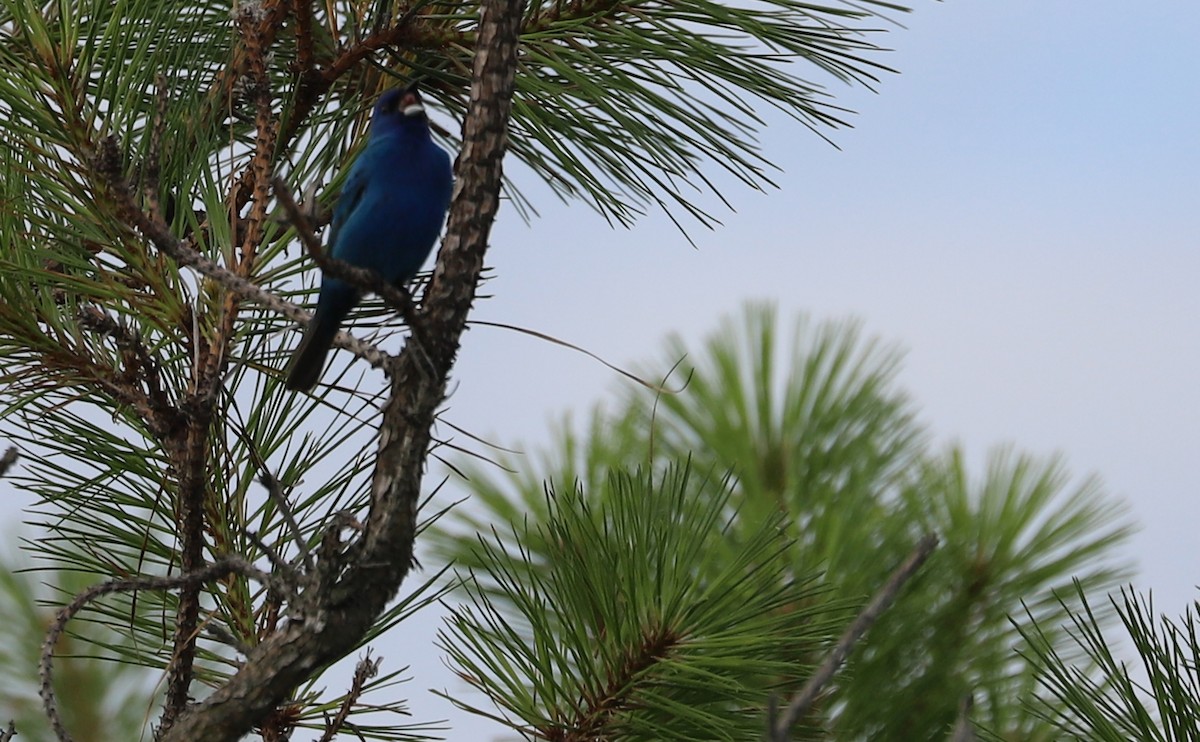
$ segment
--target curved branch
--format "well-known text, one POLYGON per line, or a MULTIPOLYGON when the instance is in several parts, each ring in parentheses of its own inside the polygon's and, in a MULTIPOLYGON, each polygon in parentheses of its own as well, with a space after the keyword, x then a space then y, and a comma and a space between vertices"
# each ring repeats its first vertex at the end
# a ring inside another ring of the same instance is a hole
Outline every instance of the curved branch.
POLYGON ((240 574, 269 586, 277 586, 279 581, 241 558, 229 557, 190 573, 174 577, 144 577, 112 580, 89 588, 75 597, 72 602, 58 611, 48 630, 43 644, 39 664, 40 692, 45 712, 59 741, 69 742, 72 738, 65 728, 58 710, 57 699, 53 689, 53 655, 55 647, 68 622, 90 603, 110 593, 152 590, 169 590, 194 588, 230 574, 240 574))

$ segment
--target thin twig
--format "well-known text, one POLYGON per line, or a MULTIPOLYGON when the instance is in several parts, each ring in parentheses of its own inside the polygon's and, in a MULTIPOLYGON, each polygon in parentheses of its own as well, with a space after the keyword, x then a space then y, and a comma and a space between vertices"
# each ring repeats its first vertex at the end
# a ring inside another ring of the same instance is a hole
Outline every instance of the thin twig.
MULTIPOLYGON (((310 550, 301 530, 290 503, 282 490, 279 480, 270 470, 257 445, 247 431, 242 417, 238 414, 232 425, 235 433, 245 446, 251 461, 257 473, 259 482, 267 491, 269 498, 275 505, 281 514, 299 553, 300 560, 309 574, 313 573, 314 567, 310 550)), ((276 567, 283 570, 291 577, 296 577, 296 568, 284 560, 281 554, 267 545, 259 537, 257 533, 246 532, 259 549, 263 551, 276 567)))
POLYGON ((1 730, 0 731, 0 742, 8 742, 17 734, 14 721, 10 720, 6 728, 1 730))
POLYGON ((366 656, 358 662, 354 674, 351 687, 343 699, 336 715, 332 718, 326 718, 326 728, 319 742, 331 742, 345 726, 353 707, 358 701, 361 696, 368 681, 377 675, 383 658, 371 659, 369 649, 366 656))
MULTIPOLYGON (((513 331, 546 341, 583 354, 595 360, 609 369, 644 387, 658 395, 666 394, 673 395, 679 394, 687 386, 677 390, 668 389, 662 384, 658 384, 640 377, 633 373, 611 363, 595 353, 565 340, 531 329, 509 324, 482 320, 471 320, 470 324, 474 326, 499 328, 513 331)), ((667 377, 671 376, 669 371, 667 377)))
POLYGON ((153 434, 161 440, 168 439, 172 430, 183 423, 183 412, 171 402, 162 382, 161 363, 145 345, 136 331, 113 318, 97 306, 86 305, 79 310, 77 317, 81 326, 110 338, 122 353, 122 366, 119 373, 111 373, 99 383, 121 402, 130 405, 140 414, 153 434))
POLYGON ((388 282, 375 271, 358 267, 327 255, 315 235, 307 216, 300 207, 281 178, 275 177, 272 182, 275 196, 287 214, 289 222, 296 230, 307 251, 324 273, 346 281, 360 288, 378 295, 390 306, 398 312, 410 328, 418 345, 422 345, 422 328, 412 297, 406 289, 388 282))
POLYGON ((275 577, 260 570, 241 558, 228 557, 194 572, 174 577, 143 577, 111 580, 91 587, 76 596, 69 604, 58 611, 47 632, 42 648, 39 664, 40 692, 45 712, 59 741, 69 742, 73 739, 67 731, 60 715, 52 681, 54 649, 68 622, 90 603, 104 596, 112 593, 148 590, 171 590, 192 587, 235 573, 274 587, 278 581, 275 577))
POLYGON ((348 548, 347 543, 342 537, 343 531, 349 531, 359 534, 365 530, 365 526, 357 517, 355 513, 349 510, 342 510, 333 514, 325 528, 322 538, 317 548, 317 566, 312 578, 316 586, 323 587, 336 583, 344 566, 344 551, 348 548))
POLYGON ((256 531, 246 530, 244 533, 248 540, 265 555, 275 569, 289 578, 287 579, 294 579, 298 577, 293 566, 283 559, 279 553, 262 539, 256 531))
POLYGON ((938 538, 933 534, 926 534, 903 563, 894 571, 881 589, 876 593, 839 640, 830 654, 805 685, 794 697, 777 719, 773 713, 769 720, 768 739, 772 742, 787 742, 792 728, 814 703, 823 689, 836 673, 859 640, 891 605, 904 585, 920 568, 938 545, 938 538))
MULTIPOLYGON (((649 427, 648 448, 646 461, 650 466, 654 460, 654 450, 656 441, 657 419, 658 406, 662 395, 656 390, 650 416, 649 427)), ((686 354, 677 360, 664 375, 659 387, 664 387, 670 377, 686 358, 686 354)), ((680 393, 689 386, 695 369, 690 369, 681 389, 676 393, 680 393)))
POLYGON ((278 509, 291 533, 306 571, 311 574, 315 567, 305 538, 289 502, 284 495, 276 478, 265 466, 263 461, 259 467, 259 481, 267 491, 269 497, 278 509))
POLYGON ((212 639, 232 648, 244 656, 248 656, 253 647, 241 641, 225 628, 217 624, 209 622, 204 624, 203 632, 212 639))

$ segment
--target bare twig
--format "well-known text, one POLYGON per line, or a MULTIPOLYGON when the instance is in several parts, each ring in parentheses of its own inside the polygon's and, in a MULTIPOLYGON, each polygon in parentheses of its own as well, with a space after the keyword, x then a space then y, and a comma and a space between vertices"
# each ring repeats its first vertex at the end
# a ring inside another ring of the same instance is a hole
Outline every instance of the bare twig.
MULTIPOLYGON (((272 179, 272 188, 275 196, 287 214, 286 223, 294 227, 306 249, 311 255, 317 256, 323 253, 319 239, 315 236, 315 229, 309 214, 296 202, 294 197, 284 181, 277 176, 272 179)), ((315 200, 310 201, 306 198, 310 209, 315 200)))
POLYGON ((294 567, 285 560, 277 550, 273 548, 264 541, 257 532, 248 530, 243 532, 247 539, 266 556, 274 568, 289 579, 298 580, 298 576, 294 567))
POLYGON ((8 742, 17 734, 14 721, 10 720, 6 728, 0 730, 0 742, 8 742))
POLYGON ((122 354, 122 366, 119 373, 110 373, 99 384, 123 403, 131 406, 140 414, 153 434, 161 440, 166 440, 177 427, 183 423, 183 413, 171 400, 162 382, 161 363, 145 345, 136 331, 113 318, 94 305, 84 305, 77 315, 80 326, 111 338, 122 354))
POLYGON ((814 703, 823 689, 836 673, 859 640, 891 605, 904 585, 920 568, 936 548, 938 540, 934 534, 926 534, 902 564, 894 570, 885 584, 874 596, 842 636, 826 659, 800 691, 796 693, 781 715, 770 714, 767 738, 772 742, 787 742, 792 728, 814 703))
POLYGON ((311 573, 314 569, 314 564, 307 544, 290 504, 284 495, 277 479, 265 466, 265 462, 261 462, 259 469, 259 481, 267 491, 269 497, 278 509, 290 531, 300 555, 300 559, 304 565, 307 572, 311 573))
POLYGON ((287 214, 289 221, 296 230, 307 251, 324 273, 376 294, 401 314, 419 344, 421 340, 421 328, 415 305, 410 294, 405 288, 389 283, 374 271, 358 267, 327 255, 317 239, 307 216, 300 207, 281 178, 275 177, 272 182, 275 196, 287 214))
POLYGON ((351 687, 343 699, 335 716, 326 720, 326 728, 319 742, 331 742, 344 727, 354 706, 361 696, 368 681, 377 675, 383 658, 371 659, 369 649, 366 656, 357 663, 351 687))
MULTIPOLYGON (((649 467, 654 460, 654 452, 656 440, 656 427, 658 407, 662 394, 655 392, 649 423, 649 433, 646 462, 649 467)), ((670 377, 685 359, 686 355, 680 357, 663 376, 659 386, 664 386, 670 377)), ((685 390, 690 383, 695 369, 690 369, 679 392, 685 390)))
POLYGON ((210 622, 205 624, 203 628, 205 634, 212 639, 232 648, 244 656, 248 654, 251 650, 251 646, 241 641, 230 632, 222 626, 210 622))
MULTIPOLYGON (((269 497, 281 514, 299 553, 299 560, 304 566, 307 573, 311 574, 314 570, 311 552, 297 520, 293 509, 285 494, 277 477, 271 472, 256 443, 245 428, 245 423, 239 416, 233 427, 235 433, 245 446, 250 459, 258 475, 258 481, 267 491, 269 497)), ((297 576, 295 567, 282 558, 282 554, 267 545, 257 533, 247 532, 248 536, 276 567, 292 577, 297 576)))
POLYGON ((277 584, 277 578, 260 570, 244 560, 236 557, 228 557, 191 573, 174 577, 144 577, 112 580, 89 588, 78 595, 69 604, 58 611, 47 632, 42 648, 39 665, 40 691, 45 712, 59 741, 70 742, 72 738, 63 724, 52 682, 54 649, 68 622, 90 603, 111 593, 151 590, 171 590, 188 588, 232 574, 238 574, 270 586, 277 584))

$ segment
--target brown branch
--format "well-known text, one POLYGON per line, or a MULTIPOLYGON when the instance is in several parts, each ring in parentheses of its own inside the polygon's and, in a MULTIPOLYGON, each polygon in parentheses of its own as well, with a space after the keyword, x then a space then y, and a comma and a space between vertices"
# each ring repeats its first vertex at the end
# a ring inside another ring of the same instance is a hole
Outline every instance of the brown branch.
POLYGON ((416 516, 434 412, 445 398, 447 380, 482 269, 490 229, 498 208, 502 160, 505 151, 523 0, 483 0, 474 73, 447 235, 439 254, 432 284, 425 292, 423 318, 430 336, 424 359, 411 345, 399 356, 391 384, 392 396, 385 408, 369 512, 364 533, 344 550, 320 549, 317 574, 288 614, 292 620, 261 642, 239 671, 222 687, 187 711, 163 737, 162 742, 236 740, 265 718, 304 681, 356 647, 399 588, 411 568, 416 516), (434 375, 421 364, 432 365, 434 375))
MULTIPOLYGON (((205 499, 208 492, 209 430, 213 414, 211 404, 203 402, 188 405, 188 426, 179 437, 170 465, 177 480, 174 502, 175 522, 180 544, 179 555, 181 571, 186 575, 201 570, 204 561, 205 499)), ((201 582, 190 582, 182 585, 176 609, 172 658, 168 668, 164 708, 160 721, 160 729, 168 729, 189 702, 196 641, 199 634, 201 582)))
MULTIPOLYGON (((251 61, 244 45, 235 45, 229 62, 218 73, 198 108, 198 113, 192 117, 188 131, 183 132, 184 136, 194 136, 194 132, 205 128, 215 119, 222 122, 231 112, 230 107, 237 104, 235 91, 246 76, 251 61)), ((256 35, 260 37, 265 49, 274 43, 277 34, 283 27, 290 3, 286 0, 262 0, 262 2, 244 5, 251 17, 247 19, 257 24, 256 35)))
POLYGON ((370 34, 338 56, 321 75, 327 86, 358 64, 380 50, 399 45, 407 50, 420 49, 440 49, 467 46, 472 40, 469 34, 449 28, 441 27, 406 16, 398 23, 370 34))
POLYGON ((823 689, 836 673, 857 643, 894 601, 901 589, 921 567, 938 545, 938 538, 932 534, 926 534, 903 563, 893 571, 888 580, 846 630, 826 659, 801 690, 797 692, 781 715, 771 712, 767 737, 772 742, 787 742, 792 728, 796 723, 811 707, 823 689))
POLYGON ((301 87, 309 85, 316 74, 316 67, 314 51, 312 0, 292 0, 292 12, 295 19, 295 30, 297 53, 297 71, 301 87))
MULTIPOLYGON (((210 496, 208 472, 212 442, 212 424, 236 332, 236 326, 243 299, 237 292, 227 291, 221 301, 210 339, 197 356, 193 380, 184 406, 189 418, 181 456, 171 462, 179 481, 175 505, 181 571, 187 575, 203 566, 207 533, 220 534, 228 531, 228 518, 223 502, 210 496)), ((267 54, 274 32, 262 24, 258 9, 246 4, 235 17, 246 65, 247 96, 255 103, 255 150, 250 163, 253 200, 243 228, 232 231, 241 238, 240 251, 227 257, 234 274, 246 280, 252 273, 267 216, 270 177, 274 152, 276 122, 271 109, 271 92, 267 69, 267 54)), ((189 704, 199 626, 202 583, 186 585, 179 594, 173 640, 173 660, 168 671, 164 704, 158 734, 166 733, 189 704)), ((236 222, 240 209, 230 208, 230 219, 236 222)), ((218 553, 225 550, 215 543, 218 553)))
POLYGON ((58 709, 57 697, 53 688, 53 665, 54 649, 67 624, 88 604, 106 595, 114 593, 153 590, 159 591, 181 589, 203 584, 230 574, 239 574, 272 587, 278 581, 240 558, 230 557, 187 574, 174 577, 145 577, 112 580, 89 588, 76 596, 69 604, 58 611, 46 634, 42 647, 39 665, 40 694, 43 700, 44 710, 58 739, 62 742, 73 740, 64 725, 58 709))
POLYGON ((431 282, 424 293, 423 317, 428 337, 424 350, 436 376, 423 373, 413 352, 402 355, 391 381, 392 396, 386 405, 381 426, 379 455, 372 486, 371 513, 363 543, 365 555, 346 579, 343 589, 380 580, 387 584, 400 584, 412 557, 419 487, 436 407, 445 399, 445 380, 453 363, 482 271, 488 235, 498 207, 502 176, 501 161, 507 146, 507 123, 511 108, 522 1, 518 0, 494 0, 484 3, 475 60, 475 69, 446 240, 441 247, 431 282), (369 556, 385 554, 391 557, 385 563, 369 556))

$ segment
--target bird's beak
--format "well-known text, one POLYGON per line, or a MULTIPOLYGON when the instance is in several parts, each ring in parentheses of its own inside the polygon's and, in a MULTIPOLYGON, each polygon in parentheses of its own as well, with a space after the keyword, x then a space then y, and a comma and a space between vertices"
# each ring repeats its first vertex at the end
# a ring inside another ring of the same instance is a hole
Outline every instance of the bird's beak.
POLYGON ((425 110, 420 98, 419 84, 419 80, 413 80, 405 90, 402 100, 403 104, 401 111, 407 117, 417 116, 424 113, 425 110))

